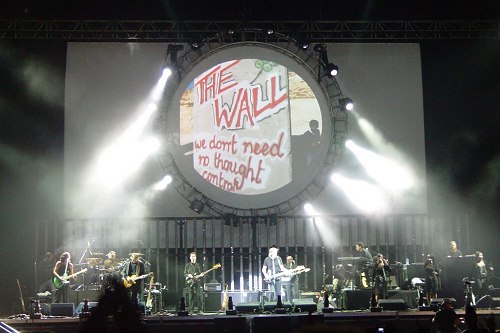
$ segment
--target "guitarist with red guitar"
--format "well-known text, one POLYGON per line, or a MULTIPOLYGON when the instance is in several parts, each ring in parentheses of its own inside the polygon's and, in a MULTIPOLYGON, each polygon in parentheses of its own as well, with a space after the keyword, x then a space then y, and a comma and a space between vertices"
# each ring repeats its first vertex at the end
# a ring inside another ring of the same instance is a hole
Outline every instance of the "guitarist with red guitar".
POLYGON ((55 288, 53 295, 53 303, 67 303, 67 292, 69 288, 69 281, 70 277, 74 277, 74 267, 70 260, 71 256, 69 252, 64 252, 60 255, 60 259, 56 263, 54 267, 53 272, 54 277, 53 281, 55 288))
POLYGON ((123 283, 126 288, 128 296, 133 304, 135 304, 143 309, 144 307, 139 305, 141 305, 140 301, 142 297, 142 292, 144 288, 142 286, 143 279, 150 275, 145 273, 145 267, 144 263, 140 259, 141 253, 134 252, 129 254, 130 259, 124 266, 122 270, 123 279, 123 283))

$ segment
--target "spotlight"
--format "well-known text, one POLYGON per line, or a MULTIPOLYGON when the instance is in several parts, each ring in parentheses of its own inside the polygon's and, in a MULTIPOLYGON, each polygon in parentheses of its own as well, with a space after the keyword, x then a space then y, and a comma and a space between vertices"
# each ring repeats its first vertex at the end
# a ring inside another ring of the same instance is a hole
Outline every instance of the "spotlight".
POLYGON ((306 50, 308 49, 310 45, 308 41, 304 38, 300 38, 296 43, 298 47, 304 50, 306 50))
POLYGON ((198 214, 202 212, 205 205, 204 202, 198 199, 194 199, 191 203, 190 205, 190 209, 191 209, 197 213, 199 213, 198 214))
POLYGON ((326 65, 326 71, 328 75, 332 77, 337 75, 338 73, 338 66, 332 63, 330 63, 326 65))
POLYGON ((353 102, 350 98, 344 97, 339 100, 339 103, 341 110, 348 111, 352 110, 354 106, 353 102))
POLYGON ((199 39, 195 39, 193 40, 192 40, 190 44, 193 49, 197 49, 201 47, 203 44, 203 42, 199 39))
POLYGON ((170 65, 172 66, 171 70, 177 66, 177 55, 179 51, 183 50, 184 46, 183 45, 171 44, 167 46, 167 56, 170 55, 170 65))
POLYGON ((267 34, 270 35, 274 34, 274 29, 270 28, 267 28, 266 31, 267 34))
POLYGON ((326 50, 326 46, 323 44, 316 44, 313 49, 316 52, 322 52, 326 50))
POLYGON ((228 35, 232 35, 236 32, 232 29, 228 29, 227 32, 228 35))
POLYGON ((170 66, 166 66, 163 70, 163 74, 165 77, 169 77, 172 73, 172 68, 171 70, 170 66))

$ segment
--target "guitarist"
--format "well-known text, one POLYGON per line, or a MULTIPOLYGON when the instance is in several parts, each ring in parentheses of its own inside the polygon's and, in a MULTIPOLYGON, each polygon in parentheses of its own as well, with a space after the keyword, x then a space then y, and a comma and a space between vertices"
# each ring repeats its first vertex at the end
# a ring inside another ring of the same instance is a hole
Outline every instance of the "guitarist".
POLYGON ((266 281, 268 281, 271 291, 273 292, 270 301, 276 300, 278 295, 281 295, 281 290, 282 284, 281 277, 275 278, 274 279, 274 275, 281 272, 286 272, 287 270, 284 266, 281 257, 278 256, 278 250, 274 245, 269 248, 268 257, 265 258, 262 268, 262 272, 266 281))
MULTIPOLYGON (((299 298, 298 275, 288 276, 285 275, 282 279, 282 283, 286 294, 286 300, 292 304, 293 298, 299 298)), ((297 266, 292 256, 287 256, 286 261, 285 268, 291 270, 296 269, 297 266)))
POLYGON ((61 283, 60 287, 55 289, 53 293, 53 303, 68 303, 67 296, 67 292, 69 288, 69 283, 65 281, 64 277, 74 274, 74 267, 70 260, 71 256, 69 252, 64 252, 60 255, 60 259, 56 263, 53 270, 53 274, 55 278, 58 282, 65 282, 61 283))
POLYGON ((197 258, 196 252, 190 252, 190 261, 185 265, 184 275, 187 281, 185 291, 187 295, 189 309, 190 313, 194 311, 194 304, 196 300, 199 312, 203 312, 203 292, 200 279, 192 279, 196 276, 202 275, 202 269, 200 264, 196 262, 197 258), (193 283, 189 283, 190 280, 193 283))
MULTIPOLYGON (((129 254, 130 258, 123 267, 122 271, 123 279, 127 281, 132 281, 132 277, 137 277, 145 275, 145 267, 144 263, 140 259, 141 253, 136 253, 134 252, 129 254)), ((140 302, 143 298, 142 290, 145 289, 142 287, 143 283, 143 279, 135 279, 129 288, 126 289, 128 296, 132 303, 138 306, 141 304, 140 302)))

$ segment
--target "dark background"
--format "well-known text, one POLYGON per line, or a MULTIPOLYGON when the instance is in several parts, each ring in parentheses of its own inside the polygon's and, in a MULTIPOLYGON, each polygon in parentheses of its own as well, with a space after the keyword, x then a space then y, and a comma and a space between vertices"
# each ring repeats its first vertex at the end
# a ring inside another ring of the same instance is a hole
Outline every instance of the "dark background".
MULTIPOLYGON (((471 236, 472 250, 482 249, 487 260, 499 263, 498 233, 500 206, 500 157, 499 146, 500 118, 499 107, 500 85, 499 72, 500 39, 453 40, 420 40, 422 60, 429 216, 448 222, 458 216, 467 216, 472 222, 471 236)), ((0 40, 0 252, 2 259, 0 314, 10 314, 21 311, 16 279, 20 280, 25 298, 31 294, 34 269, 33 229, 38 220, 61 218, 63 210, 64 90, 66 47, 65 41, 43 40, 0 40), (29 68, 51 68, 42 76, 33 76, 29 68)), ((295 1, 292 10, 286 1, 126 1, 33 1, 0 1, 0 19, 150 19, 173 20, 384 20, 422 20, 499 19, 499 1, 295 1)))

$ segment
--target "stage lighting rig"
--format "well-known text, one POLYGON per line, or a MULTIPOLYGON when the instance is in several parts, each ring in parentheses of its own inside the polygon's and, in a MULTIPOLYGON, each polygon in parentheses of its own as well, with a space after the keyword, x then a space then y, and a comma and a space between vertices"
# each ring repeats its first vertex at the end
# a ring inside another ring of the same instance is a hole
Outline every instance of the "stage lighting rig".
MULTIPOLYGON (((166 58, 170 57, 169 58, 169 64, 164 65, 166 68, 170 68, 173 71, 177 66, 177 56, 178 52, 183 50, 185 46, 181 45, 175 44, 171 44, 167 46, 166 58)), ((165 62, 167 62, 167 59, 165 59, 165 62)))
POLYGON ((339 103, 341 110, 347 111, 351 111, 353 109, 354 105, 352 99, 348 98, 349 97, 344 97, 339 100, 339 103))
MULTIPOLYGON (((327 53, 326 46, 325 44, 316 44, 314 47, 314 51, 318 53, 320 62, 326 73, 329 77, 333 77, 337 75, 339 70, 338 66, 334 64, 329 62, 327 53)), ((318 81, 320 78, 320 73, 318 68, 318 81)))
POLYGON ((297 39, 296 43, 299 48, 303 50, 307 50, 309 48, 310 44, 307 38, 306 38, 302 36, 297 39))
POLYGON ((203 198, 202 200, 198 199, 194 199, 190 204, 190 209, 191 209, 197 213, 199 214, 203 211, 205 204, 203 198))

